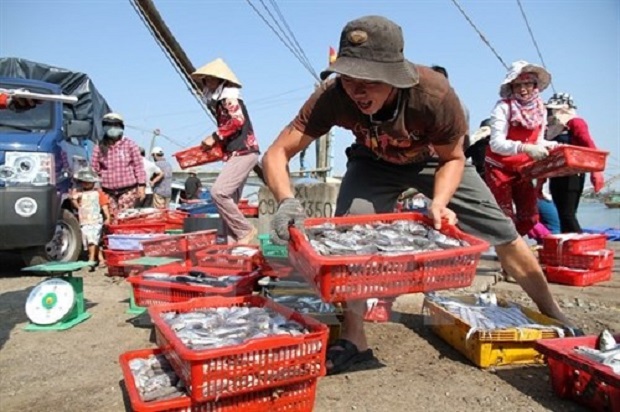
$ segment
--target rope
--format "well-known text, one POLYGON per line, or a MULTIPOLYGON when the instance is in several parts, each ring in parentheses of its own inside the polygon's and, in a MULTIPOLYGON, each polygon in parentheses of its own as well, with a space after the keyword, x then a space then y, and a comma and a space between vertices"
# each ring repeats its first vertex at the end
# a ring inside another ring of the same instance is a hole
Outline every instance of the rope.
MULTIPOLYGON (((245 0, 250 6, 258 15, 263 21, 274 33, 278 38, 287 48, 316 80, 320 82, 320 79, 312 68, 305 62, 303 60, 293 49, 282 37, 278 32, 267 20, 261 13, 249 0, 245 0)), ((261 2, 264 7, 264 3, 261 0, 261 2)))
POLYGON ((192 94, 213 124, 216 125, 215 121, 208 109, 200 97, 199 97, 191 83, 189 83, 186 77, 183 73, 180 68, 181 67, 180 62, 173 58, 173 53, 165 47, 159 39, 162 35, 155 29, 153 24, 143 12, 135 0, 129 0, 132 6, 142 21, 149 31, 149 32, 174 68, 188 88, 191 94, 192 94))
MULTIPOLYGON (((541 62, 545 70, 547 67, 537 42, 535 38, 532 30, 520 0, 517 0, 517 3, 521 12, 522 16, 524 20, 532 41, 535 47, 541 62)), ((552 80, 550 84, 554 94, 556 91, 552 80)))
POLYGON ((468 22, 477 33, 480 37, 482 41, 486 44, 496 57, 504 67, 507 71, 509 67, 500 56, 483 34, 477 27, 469 17, 460 5, 457 0, 451 0, 452 2, 457 8, 468 22))

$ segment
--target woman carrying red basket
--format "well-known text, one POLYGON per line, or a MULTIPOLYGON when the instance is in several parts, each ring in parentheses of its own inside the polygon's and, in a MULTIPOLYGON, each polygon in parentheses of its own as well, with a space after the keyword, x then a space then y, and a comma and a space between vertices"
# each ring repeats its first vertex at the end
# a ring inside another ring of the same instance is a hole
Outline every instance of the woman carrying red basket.
MULTIPOLYGON (((590 135, 588 126, 585 120, 578 116, 576 112, 576 107, 571 96, 566 93, 556 93, 547 101, 548 128, 546 139, 560 143, 596 149, 596 145, 590 135)), ((585 173, 575 175, 550 178, 549 187, 554 202, 558 211, 562 233, 582 233, 581 228, 576 216, 577 210, 585 182, 585 173)), ((602 172, 594 172, 589 175, 596 194, 604 187, 604 177, 602 172)))
POLYGON ((526 234, 538 223, 537 192, 531 180, 521 180, 517 168, 529 159, 540 160, 548 156, 548 148, 558 143, 545 140, 546 110, 540 93, 550 85, 551 75, 543 68, 521 60, 513 63, 505 79, 500 86, 500 99, 491 113, 491 136, 485 159, 485 180, 503 212, 513 220, 520 236, 526 234))
POLYGON ((225 164, 211 189, 211 195, 224 224, 225 235, 229 243, 247 244, 253 241, 258 232, 255 227, 247 220, 239 209, 238 204, 246 181, 249 174, 257 164, 259 155, 259 148, 248 112, 240 94, 241 84, 235 75, 222 59, 218 58, 195 71, 192 75, 193 80, 203 88, 204 100, 217 122, 217 130, 202 141, 202 146, 208 150, 218 143, 222 148, 225 155, 224 159, 225 164))

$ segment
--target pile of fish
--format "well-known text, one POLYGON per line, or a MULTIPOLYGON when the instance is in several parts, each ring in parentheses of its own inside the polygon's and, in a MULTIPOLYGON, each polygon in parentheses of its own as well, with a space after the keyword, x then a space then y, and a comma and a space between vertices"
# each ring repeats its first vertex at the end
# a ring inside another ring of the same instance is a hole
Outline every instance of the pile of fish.
POLYGON ((178 283, 217 288, 226 288, 236 284, 244 277, 236 275, 215 276, 205 272, 193 270, 185 274, 172 275, 167 273, 159 273, 155 272, 151 273, 143 274, 142 278, 146 280, 178 283))
POLYGON ((132 359, 129 363, 130 369, 135 381, 136 387, 143 401, 148 402, 159 400, 170 399, 185 396, 184 385, 163 355, 152 355, 147 358, 138 358, 132 359))
POLYGON ((564 330, 558 326, 540 324, 526 316, 518 305, 510 304, 504 306, 498 305, 494 294, 479 294, 476 304, 468 304, 457 298, 427 294, 426 299, 442 307, 450 313, 470 326, 470 328, 465 338, 468 339, 476 332, 487 333, 504 329, 537 329, 555 331, 558 337, 564 337, 564 330))
POLYGON ((284 295, 282 296, 278 296, 270 297, 273 301, 303 314, 332 313, 336 312, 335 307, 331 304, 323 302, 319 297, 313 296, 284 295))
POLYGON ((600 334, 597 343, 598 349, 595 349, 583 346, 576 347, 575 351, 580 354, 604 365, 609 366, 614 373, 620 375, 620 343, 616 342, 612 334, 607 329, 600 334))
POLYGON ((278 335, 287 335, 298 336, 309 332, 304 326, 295 321, 290 320, 268 308, 248 307, 221 307, 219 308, 209 308, 183 313, 168 312, 161 315, 164 320, 176 334, 179 339, 191 350, 203 350, 238 345, 252 339, 278 335))
POLYGON ((450 237, 422 223, 409 220, 398 220, 390 223, 380 223, 349 225, 336 225, 332 223, 327 223, 306 229, 306 233, 313 248, 320 254, 325 256, 344 255, 397 255, 418 253, 469 246, 467 242, 450 237))

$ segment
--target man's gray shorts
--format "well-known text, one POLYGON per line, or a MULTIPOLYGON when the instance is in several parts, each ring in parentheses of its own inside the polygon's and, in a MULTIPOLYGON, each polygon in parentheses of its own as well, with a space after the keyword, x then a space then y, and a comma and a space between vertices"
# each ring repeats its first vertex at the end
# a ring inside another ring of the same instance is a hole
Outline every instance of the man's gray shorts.
MULTIPOLYGON (((354 145, 347 150, 348 161, 346 174, 343 179, 337 201, 336 216, 381 213, 388 213, 393 211, 400 193, 410 188, 415 188, 429 198, 433 198, 435 171, 438 163, 431 162, 420 164, 398 165, 389 163, 379 159, 363 146, 354 145)), ((489 189, 471 165, 466 165, 462 180, 448 207, 455 212, 458 218, 458 226, 464 231, 487 241, 493 246, 507 244, 518 238, 513 222, 501 211, 489 189)))

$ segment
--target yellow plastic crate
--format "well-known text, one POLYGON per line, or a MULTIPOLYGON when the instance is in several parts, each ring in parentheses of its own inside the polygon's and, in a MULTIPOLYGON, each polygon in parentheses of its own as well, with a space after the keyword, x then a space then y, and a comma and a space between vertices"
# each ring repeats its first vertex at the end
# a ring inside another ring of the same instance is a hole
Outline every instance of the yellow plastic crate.
MULTIPOLYGON (((519 330, 515 328, 498 330, 492 332, 476 331, 466 340, 467 334, 471 328, 469 324, 452 314, 436 303, 425 299, 424 306, 429 318, 431 329, 451 346, 460 352, 476 365, 482 368, 507 365, 544 363, 544 356, 535 350, 535 342, 539 339, 550 339, 559 337, 557 332, 553 330, 544 330, 524 328, 519 330)), ((519 306, 528 317, 543 325, 562 327, 563 325, 557 321, 530 309, 519 306)), ((474 296, 456 298, 466 303, 474 304, 475 300, 474 296)), ((508 302, 498 299, 498 305, 507 306, 508 302)))

